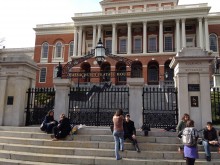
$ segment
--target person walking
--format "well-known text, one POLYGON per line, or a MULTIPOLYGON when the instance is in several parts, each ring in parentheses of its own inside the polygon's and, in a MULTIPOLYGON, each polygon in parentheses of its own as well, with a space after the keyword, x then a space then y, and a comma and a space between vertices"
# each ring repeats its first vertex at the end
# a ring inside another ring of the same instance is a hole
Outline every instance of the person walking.
POLYGON ((123 113, 122 109, 118 109, 113 117, 113 125, 114 123, 113 129, 113 133, 115 144, 115 154, 116 160, 119 160, 123 158, 119 155, 119 147, 120 145, 120 150, 123 151, 124 151, 124 135, 123 124, 124 116, 123 118, 123 113))
POLYGON ((126 114, 124 124, 123 122, 124 134, 124 140, 128 139, 127 138, 132 142, 134 146, 136 151, 139 152, 140 152, 140 150, 137 143, 136 134, 136 129, 134 125, 134 123, 131 119, 130 121, 130 115, 128 114, 126 114))
POLYGON ((186 123, 186 127, 183 131, 183 135, 181 136, 184 136, 184 133, 187 132, 191 134, 188 137, 190 138, 192 137, 192 139, 188 139, 187 138, 187 137, 183 137, 181 138, 185 138, 188 140, 185 141, 190 142, 192 143, 190 145, 186 144, 184 144, 184 156, 186 161, 186 165, 194 165, 195 161, 198 157, 197 140, 199 136, 198 137, 198 132, 196 128, 194 126, 194 121, 192 120, 188 120, 186 123))

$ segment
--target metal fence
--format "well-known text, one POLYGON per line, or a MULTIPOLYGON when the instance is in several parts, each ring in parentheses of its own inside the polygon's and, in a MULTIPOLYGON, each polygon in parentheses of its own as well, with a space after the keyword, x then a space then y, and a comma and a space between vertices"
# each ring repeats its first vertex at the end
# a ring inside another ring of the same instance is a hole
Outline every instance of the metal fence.
POLYGON ((215 124, 220 124, 220 89, 218 88, 211 88, 211 106, 212 118, 212 122, 215 124))
POLYGON ((101 86, 95 86, 91 87, 81 87, 79 88, 75 87, 70 89, 69 100, 69 112, 68 114, 72 124, 84 124, 90 126, 108 126, 112 124, 112 118, 116 110, 120 108, 125 112, 123 113, 128 113, 129 111, 129 88, 127 87, 112 86, 112 87, 101 90, 101 86))
POLYGON ((29 88, 27 92, 27 97, 26 116, 26 125, 30 125, 41 124, 44 118, 48 111, 53 109, 54 108, 55 98, 55 92, 54 88, 29 88))
POLYGON ((175 88, 152 88, 146 87, 144 88, 143 89, 143 121, 144 125, 148 125, 153 128, 167 128, 176 127, 176 126, 178 122, 178 109, 177 96, 177 92, 175 88))

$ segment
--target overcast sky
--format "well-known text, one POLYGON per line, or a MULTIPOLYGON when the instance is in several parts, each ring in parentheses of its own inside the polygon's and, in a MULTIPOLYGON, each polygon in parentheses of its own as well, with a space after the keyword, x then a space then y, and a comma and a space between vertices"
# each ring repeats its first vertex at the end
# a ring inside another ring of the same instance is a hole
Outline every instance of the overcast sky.
MULTIPOLYGON (((0 8, 0 39, 4 37, 4 44, 6 48, 15 48, 30 47, 34 47, 35 43, 35 33, 33 29, 38 24, 62 23, 66 22, 70 22, 72 21, 71 17, 76 13, 86 12, 101 11, 101 8, 99 4, 100 0, 5 0, 1 1, 0 8)), ((179 0, 179 4, 185 4, 208 3, 212 7, 211 12, 220 12, 220 0, 179 0)))

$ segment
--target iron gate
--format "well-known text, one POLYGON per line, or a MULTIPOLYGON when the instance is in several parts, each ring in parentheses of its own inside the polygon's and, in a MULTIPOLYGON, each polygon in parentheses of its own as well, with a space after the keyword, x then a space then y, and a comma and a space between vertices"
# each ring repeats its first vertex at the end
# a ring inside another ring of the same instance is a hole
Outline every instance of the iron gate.
POLYGON ((69 112, 68 114, 71 121, 71 123, 78 124, 84 124, 90 126, 108 126, 112 124, 112 118, 116 110, 120 108, 125 112, 123 113, 128 113, 129 111, 129 88, 127 87, 120 87, 112 86, 112 87, 101 90, 102 89, 98 86, 95 86, 91 87, 75 87, 70 89, 69 100, 69 112))
POLYGON ((211 88, 211 104, 212 120, 213 124, 220 124, 220 88, 214 87, 216 88, 211 88))
POLYGON ((54 88, 29 88, 27 92, 27 98, 26 117, 26 125, 30 125, 41 124, 44 118, 48 111, 53 109, 54 108, 55 98, 55 92, 54 88))
POLYGON ((178 111, 177 96, 177 92, 175 88, 154 88, 147 87, 143 88, 143 124, 148 125, 153 128, 169 128, 176 127, 176 126, 178 122, 178 111))

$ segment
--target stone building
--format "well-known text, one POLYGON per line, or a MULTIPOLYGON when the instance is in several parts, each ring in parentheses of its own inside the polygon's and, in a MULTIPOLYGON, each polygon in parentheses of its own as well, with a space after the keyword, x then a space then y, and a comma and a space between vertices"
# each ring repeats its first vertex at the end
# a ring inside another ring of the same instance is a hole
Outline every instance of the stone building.
MULTIPOLYGON (((104 46, 110 53, 119 56, 124 57, 133 61, 130 67, 123 61, 116 61, 109 58, 105 59, 100 66, 96 62, 95 58, 88 59, 72 68, 73 72, 85 72, 87 73, 95 71, 109 72, 116 71, 123 72, 131 71, 133 77, 143 77, 145 85, 159 85, 173 82, 173 71, 169 66, 171 60, 183 47, 199 47, 206 51, 213 52, 212 56, 219 56, 219 48, 220 22, 220 13, 209 13, 211 8, 207 3, 188 5, 178 5, 178 0, 163 0, 159 1, 149 0, 103 0, 99 2, 103 10, 99 12, 83 13, 76 13, 72 18, 73 22, 56 24, 47 24, 37 25, 34 29, 36 33, 36 39, 34 59, 40 68, 40 71, 37 72, 36 87, 53 87, 53 79, 56 75, 56 67, 60 61, 63 66, 69 61, 85 56, 91 52, 96 46, 100 37, 104 46)), ((101 82, 110 81, 116 85, 121 85, 126 84, 126 77, 107 77, 98 78, 84 77, 78 77, 78 82, 85 84, 93 82, 101 82)))

